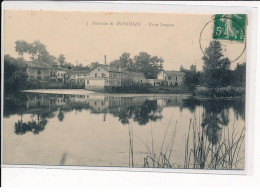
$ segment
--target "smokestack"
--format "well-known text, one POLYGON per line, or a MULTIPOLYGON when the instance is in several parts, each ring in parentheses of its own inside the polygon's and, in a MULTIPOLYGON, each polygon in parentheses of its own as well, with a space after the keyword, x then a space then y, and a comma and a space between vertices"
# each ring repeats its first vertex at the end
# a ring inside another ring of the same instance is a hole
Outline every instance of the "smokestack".
POLYGON ((104 55, 104 65, 106 65, 106 55, 104 55))

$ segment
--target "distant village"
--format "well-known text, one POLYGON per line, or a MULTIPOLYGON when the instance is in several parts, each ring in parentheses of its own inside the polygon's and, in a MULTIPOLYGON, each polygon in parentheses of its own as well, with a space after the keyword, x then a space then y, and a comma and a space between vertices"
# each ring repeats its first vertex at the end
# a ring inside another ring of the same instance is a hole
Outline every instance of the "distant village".
POLYGON ((226 97, 237 96, 241 96, 245 94, 246 72, 246 63, 238 63, 232 71, 230 59, 221 57, 215 60, 214 56, 223 56, 221 52, 222 50, 220 42, 214 40, 207 49, 213 49, 214 53, 202 57, 203 63, 203 71, 197 71, 196 64, 191 64, 189 70, 180 65, 180 71, 172 71, 164 70, 163 66, 164 62, 163 58, 158 56, 153 56, 143 51, 132 57, 131 58, 130 53, 124 52, 116 59, 107 64, 107 56, 104 54, 104 60, 102 64, 98 62, 92 62, 85 66, 77 61, 75 65, 67 61, 64 55, 60 54, 58 58, 52 55, 47 51, 46 46, 39 41, 35 41, 31 43, 21 40, 15 42, 15 50, 19 56, 18 58, 11 57, 8 53, 4 58, 4 75, 5 93, 15 93, 22 90, 31 89, 84 89, 97 92, 114 93, 136 93, 173 94, 182 93, 191 94, 195 96, 226 97), (31 59, 26 61, 24 55, 31 59))
POLYGON ((183 78, 185 74, 180 71, 165 71, 163 70, 158 73, 156 79, 146 79, 144 74, 141 72, 137 72, 129 71, 116 65, 108 65, 106 61, 106 54, 104 57, 104 64, 99 64, 93 67, 88 70, 75 71, 69 67, 66 68, 58 66, 59 67, 54 67, 46 63, 39 60, 33 61, 26 61, 26 73, 28 77, 28 80, 36 80, 48 82, 60 82, 65 84, 69 83, 73 84, 84 85, 86 90, 95 90, 102 89, 107 86, 121 86, 142 85, 146 84, 150 86, 181 86, 183 78))

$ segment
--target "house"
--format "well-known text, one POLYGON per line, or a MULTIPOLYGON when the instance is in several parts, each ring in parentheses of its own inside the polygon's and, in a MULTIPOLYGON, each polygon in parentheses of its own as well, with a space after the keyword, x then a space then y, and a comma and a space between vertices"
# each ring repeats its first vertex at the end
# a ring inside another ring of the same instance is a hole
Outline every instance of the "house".
POLYGON ((121 86, 121 73, 122 75, 121 69, 114 66, 104 65, 97 65, 97 66, 91 69, 85 80, 85 89, 102 89, 106 86, 121 86))
POLYGON ((35 79, 43 81, 47 81, 51 78, 49 77, 55 77, 55 72, 54 68, 50 65, 43 62, 39 60, 35 61, 25 61, 26 69, 26 73, 28 77, 28 79, 35 79))
POLYGON ((159 80, 160 80, 166 84, 166 86, 180 86, 182 83, 183 78, 185 74, 184 72, 178 71, 162 71, 158 73, 157 78, 159 80))
POLYGON ((70 75, 72 72, 71 68, 70 67, 66 68, 62 68, 60 66, 57 70, 56 75, 57 79, 59 82, 68 83, 70 82, 70 75))
POLYGON ((75 71, 70 73, 70 83, 84 84, 85 82, 85 80, 87 76, 89 73, 89 71, 87 70, 83 70, 81 71, 75 71))
POLYGON ((158 79, 148 79, 148 84, 149 82, 150 86, 161 86, 162 82, 162 80, 158 79))
POLYGON ((147 81, 143 73, 139 72, 128 72, 130 71, 126 72, 126 73, 130 79, 131 80, 131 84, 141 84, 148 83, 148 79, 147 81))

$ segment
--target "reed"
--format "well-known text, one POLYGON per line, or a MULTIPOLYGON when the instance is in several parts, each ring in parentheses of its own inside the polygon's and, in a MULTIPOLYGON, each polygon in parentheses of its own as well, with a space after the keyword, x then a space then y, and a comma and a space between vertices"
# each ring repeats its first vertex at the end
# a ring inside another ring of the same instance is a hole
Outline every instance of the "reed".
POLYGON ((148 151, 148 155, 145 157, 144 158, 144 167, 161 168, 176 168, 174 164, 170 162, 172 161, 171 160, 174 142, 177 126, 177 120, 172 131, 169 132, 171 120, 171 118, 166 129, 164 136, 160 150, 160 152, 159 153, 155 153, 153 143, 153 130, 151 125, 151 131, 152 149, 149 149, 149 147, 146 143, 141 140, 146 146, 148 151), (166 136, 169 135, 170 135, 170 141, 166 142, 166 136))
POLYGON ((200 119, 198 123, 194 116, 194 119, 190 119, 189 128, 187 135, 185 138, 184 163, 183 165, 173 163, 173 151, 174 145, 175 135, 177 128, 177 120, 170 135, 170 122, 165 132, 160 151, 159 153, 155 153, 153 145, 153 137, 152 128, 151 126, 152 144, 151 149, 144 141, 137 137, 146 146, 148 154, 144 157, 144 167, 159 168, 180 168, 189 169, 228 170, 237 169, 235 170, 243 169, 243 163, 244 157, 240 153, 244 144, 245 136, 245 126, 240 130, 236 130, 238 126, 235 126, 235 119, 231 131, 228 126, 224 126, 221 131, 220 138, 216 144, 213 144, 205 134, 205 129, 201 126, 200 119), (166 136, 170 136, 170 140, 166 142, 166 136))
POLYGON ((245 126, 239 131, 241 132, 236 132, 236 128, 234 124, 232 130, 229 129, 229 127, 223 127, 222 135, 218 142, 214 146, 205 135, 203 129, 200 125, 196 123, 196 119, 192 120, 194 121, 190 120, 189 132, 187 137, 185 147, 185 151, 184 168, 203 169, 215 169, 222 170, 243 169, 237 165, 241 164, 245 157, 241 157, 239 154, 243 145, 245 137, 245 126), (189 144, 191 136, 193 137, 193 148, 189 144))

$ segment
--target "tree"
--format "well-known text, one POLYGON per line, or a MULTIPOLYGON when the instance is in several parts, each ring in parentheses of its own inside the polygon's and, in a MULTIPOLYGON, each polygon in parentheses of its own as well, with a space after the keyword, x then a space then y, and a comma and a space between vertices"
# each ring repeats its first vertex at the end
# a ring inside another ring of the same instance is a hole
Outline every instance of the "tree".
POLYGON ((119 60, 115 59, 117 60, 114 60, 108 64, 111 66, 120 67, 121 66, 119 62, 119 60))
POLYGON ((75 71, 88 70, 91 68, 88 66, 83 66, 81 62, 80 64, 74 66, 73 69, 75 71))
POLYGON ((27 43, 26 41, 20 40, 15 42, 16 46, 15 49, 18 54, 23 58, 24 53, 26 53, 30 55, 30 58, 32 61, 39 60, 48 64, 55 66, 57 66, 57 58, 54 56, 49 54, 46 48, 46 46, 39 41, 35 41, 32 43, 27 43))
POLYGON ((246 77, 246 63, 239 64, 239 62, 233 72, 233 77, 231 78, 233 78, 232 82, 233 82, 232 84, 239 87, 245 87, 246 77))
POLYGON ((134 62, 132 70, 135 71, 139 71, 143 73, 147 79, 155 79, 157 78, 157 74, 162 70, 163 70, 163 64, 164 60, 163 59, 158 57, 159 56, 152 56, 145 52, 140 52, 139 55, 135 56, 134 58, 134 62))
POLYGON ((189 90, 193 90, 197 87, 195 86, 198 85, 200 80, 199 81, 200 76, 199 71, 198 73, 195 65, 191 65, 189 70, 183 68, 182 70, 185 74, 183 78, 183 83, 189 90))
POLYGON ((97 62, 92 62, 90 66, 91 70, 92 69, 102 64, 100 64, 100 63, 96 61, 97 62))
POLYGON ((64 55, 62 54, 60 54, 58 58, 58 60, 61 66, 62 65, 65 63, 65 59, 66 59, 64 55))
POLYGON ((140 72, 142 72, 146 78, 151 79, 155 79, 157 78, 157 74, 162 70, 163 70, 163 64, 164 60, 163 59, 158 57, 159 56, 152 56, 145 52, 141 52, 132 59, 129 53, 124 52, 119 58, 119 59, 113 61, 109 64, 112 66, 120 67, 125 69, 129 71, 140 72))
POLYGON ((183 65, 180 66, 180 71, 183 72, 185 72, 186 69, 183 67, 183 65))
POLYGON ((30 43, 29 45, 26 41, 20 40, 18 41, 15 42, 16 47, 15 45, 15 51, 23 58, 24 53, 27 53, 30 49, 31 48, 30 43))
POLYGON ((130 53, 128 53, 124 52, 119 58, 120 59, 115 60, 110 63, 111 66, 121 67, 122 68, 130 71, 133 70, 133 60, 134 59, 130 58, 130 53))
POLYGON ((44 56, 47 56, 48 54, 47 49, 46 51, 46 46, 39 41, 35 41, 31 44, 28 44, 29 46, 28 54, 32 55, 31 56, 31 60, 41 59, 43 55, 44 56), (35 58, 36 55, 39 58, 35 58))
POLYGON ((229 78, 230 74, 230 60, 227 58, 223 58, 222 50, 221 45, 219 41, 211 41, 209 47, 205 49, 205 54, 202 58, 204 62, 203 71, 205 75, 204 80, 206 86, 210 91, 213 95, 216 91, 216 89, 225 86, 227 86, 230 82, 229 78))
POLYGON ((25 89, 27 84, 26 63, 25 65, 24 60, 20 59, 16 59, 7 55, 5 55, 4 58, 4 88, 6 92, 15 92, 22 89, 25 89))
POLYGON ((126 69, 129 70, 133 69, 133 60, 134 59, 130 58, 130 54, 125 52, 120 56, 120 57, 118 61, 120 66, 121 67, 126 69))

